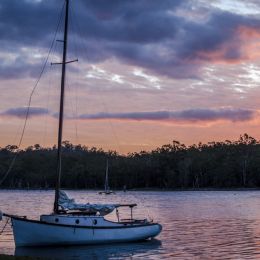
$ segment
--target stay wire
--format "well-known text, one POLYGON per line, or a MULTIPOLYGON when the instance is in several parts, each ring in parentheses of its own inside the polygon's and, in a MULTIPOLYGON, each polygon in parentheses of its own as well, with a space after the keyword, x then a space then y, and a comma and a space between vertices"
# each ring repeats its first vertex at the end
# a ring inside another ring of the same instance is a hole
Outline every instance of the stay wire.
MULTIPOLYGON (((78 144, 78 139, 79 141, 78 134, 78 93, 77 89, 78 85, 77 83, 76 86, 74 88, 70 87, 71 82, 70 82, 66 85, 68 85, 68 89, 70 89, 71 94, 71 98, 70 102, 73 119, 75 130, 75 144, 78 144)), ((78 52, 79 54, 76 42, 76 32, 73 15, 71 11, 72 20, 71 18, 71 27, 70 25, 71 31, 71 47, 73 58, 75 57, 77 58, 79 57, 78 52)), ((68 77, 68 81, 70 80, 68 77)))
MULTIPOLYGON (((108 123, 110 127, 112 134, 119 152, 119 155, 122 159, 122 164, 127 170, 128 166, 128 165, 126 161, 127 155, 123 154, 122 151, 122 147, 119 141, 119 138, 115 128, 111 120, 109 119, 108 118, 108 123)), ((88 60, 88 53, 89 53, 86 47, 86 40, 81 29, 80 24, 80 22, 79 24, 74 9, 72 5, 71 11, 72 15, 75 18, 72 20, 75 20, 75 25, 79 34, 79 38, 81 41, 82 51, 87 54, 86 55, 86 56, 88 60)), ((104 110, 107 111, 108 111, 107 105, 105 104, 104 97, 102 93, 100 93, 99 98, 104 110)))
MULTIPOLYGON (((119 141, 118 135, 112 122, 109 118, 108 121, 114 139, 119 152, 119 156, 122 158, 122 162, 123 166, 127 169, 128 166, 126 161, 127 155, 124 155, 122 152, 122 147, 119 141)), ((74 16, 75 24, 78 30, 81 42, 82 48, 86 49, 85 50, 86 56, 88 59, 88 52, 87 48, 83 47, 85 46, 84 41, 86 41, 84 37, 80 26, 77 20, 73 7, 72 8, 72 16, 74 16)), ((133 196, 137 201, 141 201, 141 203, 145 209, 149 219, 153 219, 153 217, 150 212, 148 208, 147 208, 144 203, 144 199, 142 196, 141 198, 135 194, 133 194, 133 196)), ((108 108, 106 104, 105 105, 104 97, 102 93, 100 93, 99 98, 103 107, 104 110, 108 111, 108 108)))
MULTIPOLYGON (((108 122, 112 132, 112 134, 115 140, 116 144, 117 145, 120 156, 124 155, 123 154, 122 151, 122 147, 119 141, 119 139, 114 126, 110 119, 108 117, 108 122)), ((80 39, 85 39, 82 32, 81 27, 80 27, 75 15, 73 7, 71 8, 72 12, 72 16, 74 16, 75 22, 75 24, 78 29, 78 31, 80 35, 80 39)), ((100 94, 98 97, 99 97, 104 110, 108 112, 109 111, 106 104, 105 104, 103 95, 101 92, 100 94)), ((88 51, 89 50, 85 49, 86 56, 88 56, 88 51)), ((85 46, 82 40, 82 44, 83 48, 85 46)))
MULTIPOLYGON (((23 126, 21 135, 17 146, 17 150, 18 150, 20 147, 22 143, 26 127, 29 116, 30 109, 32 98, 33 95, 37 87, 45 69, 51 53, 51 51, 55 42, 56 37, 59 29, 62 17, 63 9, 64 11, 65 2, 64 2, 59 18, 56 30, 50 47, 46 58, 41 70, 38 78, 30 94, 29 99, 27 105, 27 107, 25 119, 23 126)), ((0 187, 11 171, 18 155, 17 151, 16 152, 11 162, 7 171, 4 176, 0 181, 0 187)))

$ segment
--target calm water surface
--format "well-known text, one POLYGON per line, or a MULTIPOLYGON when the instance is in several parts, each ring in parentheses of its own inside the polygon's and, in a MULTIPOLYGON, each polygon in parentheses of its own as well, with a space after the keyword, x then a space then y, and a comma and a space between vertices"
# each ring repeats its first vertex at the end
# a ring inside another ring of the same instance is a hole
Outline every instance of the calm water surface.
MULTIPOLYGON (((139 207, 134 210, 137 217, 144 216, 154 219, 163 225, 163 231, 155 240, 139 243, 115 244, 111 245, 93 246, 41 248, 15 248, 11 229, 9 224, 0 238, 0 253, 10 254, 49 257, 57 259, 260 259, 260 191, 202 191, 180 192, 119 192, 114 195, 102 196, 93 191, 68 191, 69 195, 80 202, 107 203, 137 203, 139 207)), ((0 210, 14 214, 31 216, 36 219, 41 213, 51 213, 54 191, 9 191, 1 190, 0 195, 0 210)), ((0 225, 0 233, 5 222, 4 220, 0 225)), ((112 220, 116 216, 111 216, 112 220)))

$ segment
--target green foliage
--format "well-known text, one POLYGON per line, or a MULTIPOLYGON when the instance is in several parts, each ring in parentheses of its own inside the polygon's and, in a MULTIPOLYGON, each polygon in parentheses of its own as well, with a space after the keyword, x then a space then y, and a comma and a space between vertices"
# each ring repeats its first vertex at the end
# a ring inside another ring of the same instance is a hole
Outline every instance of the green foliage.
MULTIPOLYGON (((224 142, 211 142, 204 144, 193 145, 188 147, 175 140, 170 144, 165 145, 150 152, 131 153, 126 156, 120 155, 113 151, 106 152, 101 149, 94 148, 90 148, 80 145, 74 145, 67 141, 63 142, 62 157, 62 181, 61 185, 63 188, 84 189, 103 189, 105 176, 106 162, 108 158, 109 164, 109 181, 111 189, 122 189, 125 184, 128 189, 139 188, 157 188, 164 189, 221 187, 225 188, 232 187, 260 187, 260 143, 252 137, 244 133, 237 141, 233 142, 227 140, 224 142)), ((3 188, 51 188, 55 187, 56 174, 56 147, 48 148, 43 148, 38 143, 23 150, 19 150, 15 145, 9 145, 4 148, 0 148, 0 181, 5 174, 14 155, 17 154, 16 162, 11 172, 2 184, 3 188)))

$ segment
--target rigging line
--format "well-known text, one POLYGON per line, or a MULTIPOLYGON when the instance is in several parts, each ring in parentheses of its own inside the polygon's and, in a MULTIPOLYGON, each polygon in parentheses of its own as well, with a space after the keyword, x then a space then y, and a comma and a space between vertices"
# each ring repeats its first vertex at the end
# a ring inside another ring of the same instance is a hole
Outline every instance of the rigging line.
MULTIPOLYGON (((129 167, 128 166, 127 162, 125 161, 126 155, 122 153, 123 150, 121 145, 119 141, 119 139, 114 126, 111 120, 112 119, 108 119, 108 123, 110 127, 112 134, 113 138, 114 138, 119 155, 123 158, 122 163, 125 168, 129 167)), ((84 54, 85 53, 88 60, 88 51, 85 44, 86 40, 83 36, 83 34, 76 15, 74 11, 73 5, 72 4, 71 10, 71 14, 74 18, 76 28, 77 27, 79 34, 80 37, 79 38, 81 42, 81 48, 84 54), (85 49, 85 52, 84 51, 85 49)), ((101 103, 106 111, 108 111, 107 107, 105 104, 103 96, 101 92, 99 96, 98 96, 101 101, 101 103)), ((78 114, 78 111, 77 112, 78 114)))
POLYGON ((78 85, 77 83, 75 90, 75 96, 76 94, 75 100, 76 104, 75 105, 75 112, 76 120, 75 125, 76 137, 76 141, 77 145, 79 143, 78 139, 79 141, 78 132, 78 85))
MULTIPOLYGON (((46 58, 41 70, 38 78, 32 90, 28 100, 26 113, 25 120, 23 126, 22 131, 17 147, 18 147, 17 150, 20 148, 24 135, 28 119, 29 115, 32 98, 33 95, 35 91, 42 76, 46 66, 54 44, 57 34, 61 22, 63 10, 65 5, 65 1, 62 7, 58 21, 57 27, 50 47, 46 58)), ((16 151, 14 156, 11 162, 7 171, 4 175, 2 179, 0 181, 0 187, 11 171, 18 155, 18 152, 16 151)))
MULTIPOLYGON (((79 83, 78 85, 79 80, 80 76, 79 78, 79 73, 77 73, 77 79, 75 89, 75 113, 76 119, 75 123, 76 139, 76 143, 79 144, 78 126, 78 91, 79 83)), ((77 42, 75 39, 75 44, 74 49, 76 57, 79 57, 79 54, 77 42)), ((74 31, 75 37, 75 38, 77 37, 76 34, 76 27, 74 23, 73 24, 74 19, 72 19, 72 27, 74 31)))
MULTIPOLYGON (((75 143, 78 144, 78 103, 78 97, 77 86, 78 81, 76 81, 76 87, 74 88, 70 87, 71 82, 69 82, 68 87, 70 90, 72 94, 71 103, 71 108, 74 119, 75 135, 75 143)), ((78 57, 79 57, 78 53, 77 46, 75 38, 76 38, 76 33, 74 21, 74 18, 71 12, 71 26, 70 26, 72 33, 69 35, 72 35, 71 46, 73 56, 78 57)), ((78 75, 80 74, 78 72, 77 75, 77 80, 79 79, 78 75)), ((68 80, 70 80, 69 78, 68 80)))
MULTIPOLYGON (((51 64, 48 69, 49 71, 48 76, 49 74, 48 79, 48 93, 47 91, 48 95, 46 104, 47 108, 48 110, 50 105, 50 103, 49 105, 50 101, 50 88, 52 80, 51 75, 52 77, 51 72, 51 66, 52 68, 51 64)), ((47 130, 47 119, 48 115, 46 113, 44 120, 44 127, 43 142, 43 148, 46 144, 46 140, 47 130)))
MULTIPOLYGON (((73 107, 73 103, 72 99, 67 98, 67 100, 69 104, 72 114, 73 118, 73 122, 76 118, 77 121, 77 115, 76 115, 74 110, 73 107)), ((67 84, 66 86, 70 92, 71 91, 73 94, 72 89, 70 86, 70 84, 67 79, 67 84)), ((76 133, 76 142, 77 140, 77 126, 75 123, 74 125, 76 133)))
MULTIPOLYGON (((88 58, 88 51, 86 47, 85 48, 86 44, 85 45, 86 40, 84 36, 83 38, 83 34, 80 26, 79 25, 77 17, 75 13, 73 5, 71 7, 71 14, 74 19, 72 19, 79 34, 79 37, 78 37, 81 43, 81 46, 82 52, 86 54, 87 60, 88 58)), ((108 121, 110 128, 112 132, 112 136, 113 136, 116 143, 117 148, 121 157, 123 157, 123 161, 122 162, 125 168, 129 167, 128 166, 125 160, 126 155, 122 154, 122 148, 119 142, 119 139, 117 135, 113 125, 110 119, 108 119, 108 121)), ((108 110, 106 105, 105 104, 103 94, 101 98, 101 96, 98 96, 100 99, 104 109, 107 110, 108 110)), ((78 115, 78 110, 76 112, 78 115)))
MULTIPOLYGON (((52 96, 53 92, 53 88, 50 87, 53 85, 54 81, 55 68, 57 68, 56 66, 52 66, 50 63, 47 69, 49 70, 46 72, 48 75, 48 94, 47 103, 46 103, 48 110, 50 107, 50 97, 52 96)), ((47 131, 48 133, 47 124, 48 116, 46 113, 45 117, 44 130, 43 147, 46 145, 46 141, 47 131)), ((57 52, 58 46, 58 42, 56 41, 53 47, 53 49, 52 53, 55 53, 57 52)), ((53 54, 51 55, 54 56, 53 54)))
MULTIPOLYGON (((79 25, 78 25, 76 13, 74 11, 74 7, 72 4, 71 8, 71 12, 72 20, 71 18, 72 23, 73 31, 74 29, 75 38, 78 38, 81 42, 81 44, 77 44, 77 41, 75 41, 74 47, 76 56, 78 57, 79 51, 79 45, 84 46, 84 43, 82 39, 84 39, 84 37, 82 37, 82 33, 79 25), (77 35, 77 31, 79 33, 80 37, 77 35)), ((77 79, 78 79, 77 84, 75 90, 75 111, 76 119, 77 117, 78 118, 78 101, 79 80, 80 78, 78 73, 77 76, 78 74, 77 79)), ((76 128, 76 135, 77 143, 79 138, 78 133, 78 121, 79 120, 77 118, 75 126, 76 128)), ((82 47, 81 47, 82 51, 83 51, 82 47)))
MULTIPOLYGON (((112 131, 112 134, 116 142, 116 144, 118 148, 120 154, 122 155, 122 146, 120 144, 118 136, 116 133, 115 129, 112 123, 111 119, 108 118, 109 125, 112 131)), ((74 10, 72 6, 71 11, 71 12, 74 17, 75 23, 78 29, 78 31, 80 35, 80 39, 85 39, 83 36, 83 35, 78 22, 77 21, 75 13, 74 15, 74 10)), ((107 111, 108 111, 108 109, 104 101, 104 98, 101 92, 100 94, 98 97, 99 97, 104 110, 107 111)), ((82 49, 85 46, 82 40, 82 49)), ((88 56, 87 54, 88 52, 86 48, 86 56, 88 56)))
MULTIPOLYGON (((69 99, 68 99, 70 104, 71 112, 72 112, 73 120, 75 131, 75 144, 78 144, 78 126, 77 124, 78 120, 77 105, 78 104, 74 104, 73 100, 73 98, 69 99), (75 105, 75 109, 74 106, 74 105, 75 105)), ((70 83, 67 83, 67 86, 71 93, 72 93, 72 98, 75 94, 74 92, 73 94, 73 89, 70 85, 70 83)), ((74 102, 77 102, 77 98, 76 101, 74 102)))
MULTIPOLYGON (((76 31, 76 26, 78 29, 78 31, 80 35, 79 39, 81 40, 82 46, 84 46, 84 41, 81 39, 84 39, 83 34, 81 30, 81 27, 79 25, 76 14, 74 11, 74 7, 72 4, 71 9, 71 14, 73 18, 74 16, 73 20, 75 20, 75 33, 76 31)), ((86 55, 88 53, 87 49, 86 51, 86 55)))

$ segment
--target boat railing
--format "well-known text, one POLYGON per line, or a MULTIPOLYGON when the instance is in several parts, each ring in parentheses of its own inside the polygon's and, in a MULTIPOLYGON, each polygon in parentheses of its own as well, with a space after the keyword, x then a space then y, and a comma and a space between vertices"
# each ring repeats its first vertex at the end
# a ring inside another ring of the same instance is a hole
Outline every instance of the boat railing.
POLYGON ((132 208, 138 205, 136 204, 120 204, 116 206, 116 208, 123 207, 128 207, 132 208))
POLYGON ((119 204, 116 208, 116 214, 118 222, 122 222, 122 221, 124 222, 122 218, 120 221, 120 215, 118 209, 118 208, 123 207, 129 207, 131 211, 131 218, 127 220, 129 221, 127 222, 133 222, 134 218, 133 217, 133 208, 137 206, 137 204, 119 204))

